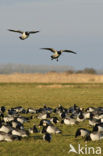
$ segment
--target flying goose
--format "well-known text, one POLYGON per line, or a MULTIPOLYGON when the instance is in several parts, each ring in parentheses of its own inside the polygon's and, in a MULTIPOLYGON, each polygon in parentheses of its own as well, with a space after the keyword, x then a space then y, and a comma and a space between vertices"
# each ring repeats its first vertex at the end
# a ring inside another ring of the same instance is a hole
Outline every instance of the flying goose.
POLYGON ((24 31, 16 30, 8 29, 8 31, 15 32, 22 34, 19 38, 22 40, 24 40, 29 37, 30 34, 38 33, 40 31, 24 31))
POLYGON ((52 48, 42 48, 40 49, 47 50, 48 50, 54 53, 55 54, 51 55, 51 60, 56 59, 58 61, 59 56, 64 52, 67 52, 77 54, 76 52, 69 50, 60 50, 58 51, 52 48))

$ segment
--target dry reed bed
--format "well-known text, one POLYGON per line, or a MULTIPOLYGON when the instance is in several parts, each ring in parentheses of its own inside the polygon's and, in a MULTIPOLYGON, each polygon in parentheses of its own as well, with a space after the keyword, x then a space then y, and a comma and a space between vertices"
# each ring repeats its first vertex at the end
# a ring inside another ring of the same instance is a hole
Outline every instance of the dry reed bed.
POLYGON ((17 73, 8 75, 0 75, 0 81, 1 83, 5 82, 9 83, 13 82, 14 83, 103 83, 103 75, 99 75, 87 74, 75 74, 59 73, 54 73, 50 72, 52 73, 40 74, 42 73, 28 74, 21 74, 17 73))

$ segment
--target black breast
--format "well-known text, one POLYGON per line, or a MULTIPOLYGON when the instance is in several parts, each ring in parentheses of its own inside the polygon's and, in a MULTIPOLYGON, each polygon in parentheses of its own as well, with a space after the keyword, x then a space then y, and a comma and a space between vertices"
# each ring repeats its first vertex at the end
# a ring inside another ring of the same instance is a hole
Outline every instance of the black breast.
POLYGON ((58 51, 58 54, 61 55, 61 51, 58 51))
POLYGON ((25 32, 26 35, 29 35, 29 32, 25 32))

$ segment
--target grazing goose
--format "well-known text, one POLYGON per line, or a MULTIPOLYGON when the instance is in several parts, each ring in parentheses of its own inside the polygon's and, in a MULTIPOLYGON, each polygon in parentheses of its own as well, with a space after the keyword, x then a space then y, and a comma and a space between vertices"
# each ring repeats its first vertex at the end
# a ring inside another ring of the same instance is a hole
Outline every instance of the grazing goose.
POLYGON ((94 116, 93 117, 93 118, 98 120, 101 119, 102 121, 103 117, 103 113, 96 112, 94 116))
POLYGON ((80 108, 75 104, 68 109, 68 113, 73 113, 78 110, 80 110, 80 108))
POLYGON ((55 124, 59 122, 58 118, 56 117, 52 117, 50 120, 51 122, 55 124))
POLYGON ((77 115, 77 121, 80 122, 84 121, 85 119, 83 114, 82 111, 77 115))
POLYGON ((103 118, 100 119, 101 123, 103 123, 103 118))
POLYGON ((40 122, 39 127, 42 126, 44 126, 51 125, 51 121, 46 119, 42 119, 40 122))
POLYGON ((0 141, 4 141, 5 139, 5 134, 7 133, 3 132, 0 131, 0 141))
POLYGON ((14 140, 12 135, 10 134, 8 134, 4 132, 0 132, 0 141, 5 141, 10 142, 14 140))
POLYGON ((52 113, 53 109, 49 107, 48 108, 45 104, 43 110, 43 111, 47 113, 52 113))
POLYGON ((75 135, 75 138, 79 136, 85 137, 86 136, 90 134, 90 131, 84 128, 78 128, 75 135))
POLYGON ((28 120, 32 119, 32 115, 31 117, 26 117, 20 116, 16 118, 16 121, 20 122, 22 124, 25 122, 30 121, 28 120))
POLYGON ((86 136, 85 141, 91 141, 89 140, 95 141, 103 139, 103 132, 91 132, 90 134, 86 136))
POLYGON ((98 132, 103 132, 103 123, 99 123, 101 124, 97 124, 93 127, 93 131, 98 132))
POLYGON ((34 124, 33 128, 33 132, 36 133, 38 133, 39 132, 35 124, 34 124))
POLYGON ((65 111, 61 112, 58 112, 59 115, 62 119, 66 117, 66 115, 67 115, 65 111))
POLYGON ((95 126, 95 125, 100 123, 100 120, 99 120, 92 118, 90 119, 89 120, 89 125, 91 126, 95 126))
POLYGON ((0 112, 0 118, 4 119, 2 118, 4 118, 4 114, 0 112))
POLYGON ((43 140, 50 142, 52 137, 51 138, 51 134, 47 133, 46 132, 43 136, 43 140))
POLYGON ((19 113, 26 113, 26 111, 24 110, 25 109, 20 106, 18 107, 12 108, 8 110, 8 114, 11 115, 15 115, 19 113))
POLYGON ((9 122, 14 120, 15 118, 12 116, 6 116, 3 118, 4 122, 9 122))
POLYGON ((77 123, 76 119, 74 119, 69 117, 64 119, 60 122, 63 124, 64 123, 66 125, 73 125, 77 124, 77 123))
POLYGON ((11 126, 7 125, 0 124, 0 132, 4 132, 7 133, 11 132, 12 128, 11 126))
POLYGON ((10 142, 14 140, 12 135, 10 134, 5 134, 4 139, 5 141, 10 142))
POLYGON ((48 113, 42 113, 38 115, 38 119, 45 119, 50 118, 50 114, 48 113))
POLYGON ((14 120, 14 121, 9 122, 8 125, 9 123, 12 127, 13 128, 24 129, 23 123, 22 125, 20 122, 14 120))
POLYGON ((57 134, 61 133, 61 130, 60 130, 56 127, 52 125, 47 126, 49 125, 45 126, 44 126, 42 130, 42 133, 46 133, 45 132, 52 134, 53 132, 53 134, 57 134))
POLYGON ((83 114, 85 119, 88 119, 93 118, 93 113, 91 112, 84 112, 83 114))
POLYGON ((99 119, 103 119, 103 113, 99 115, 99 119))
POLYGON ((13 109, 9 109, 8 111, 8 115, 12 115, 10 116, 14 115, 17 115, 17 112, 13 109))
POLYGON ((0 107, 0 112, 3 113, 5 112, 6 108, 3 106, 0 107))
POLYGON ((14 136, 10 134, 8 134, 4 132, 0 132, 0 141, 5 141, 10 142, 14 140, 21 140, 21 137, 19 136, 14 135, 14 136))
POLYGON ((17 30, 7 29, 12 32, 16 32, 22 34, 19 38, 22 40, 24 40, 29 37, 30 34, 38 33, 40 31, 28 31, 22 32, 24 31, 17 30))
POLYGON ((65 112, 68 110, 65 108, 60 104, 59 103, 59 107, 57 107, 52 111, 55 113, 66 111, 65 112))
POLYGON ((39 132, 35 124, 34 124, 33 128, 30 128, 29 131, 31 134, 36 133, 38 133, 39 132))
POLYGON ((86 110, 86 112, 93 112, 97 109, 93 107, 92 107, 88 107, 86 110))
POLYGON ((54 53, 55 54, 51 55, 51 60, 56 59, 58 61, 59 56, 64 52, 68 52, 71 53, 76 54, 76 52, 69 50, 60 50, 58 51, 52 48, 42 48, 40 49, 47 50, 48 50, 54 53))
POLYGON ((25 109, 21 106, 17 106, 19 107, 11 108, 14 110, 18 113, 26 113, 25 109))
POLYGON ((21 137, 19 136, 14 135, 14 136, 10 134, 5 134, 4 139, 4 141, 10 142, 14 140, 21 140, 21 137))
POLYGON ((27 113, 36 114, 36 109, 30 108, 28 108, 27 111, 27 113))
POLYGON ((13 129, 11 133, 13 134, 11 135, 14 135, 24 137, 28 137, 29 136, 29 132, 25 130, 15 129, 13 129))

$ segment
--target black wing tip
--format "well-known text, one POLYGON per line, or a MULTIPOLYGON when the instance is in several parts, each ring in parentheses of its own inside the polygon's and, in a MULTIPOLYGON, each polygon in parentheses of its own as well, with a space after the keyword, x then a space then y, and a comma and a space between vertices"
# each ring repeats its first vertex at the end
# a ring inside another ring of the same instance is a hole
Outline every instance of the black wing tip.
POLYGON ((12 31, 14 32, 16 31, 12 29, 8 29, 8 31, 12 31))
POLYGON ((75 54, 77 54, 77 52, 70 50, 65 50, 62 52, 69 52, 75 54))
POLYGON ((74 51, 73 51, 70 52, 76 54, 78 53, 74 51))
POLYGON ((47 50, 47 48, 41 48, 39 49, 47 50))
POLYGON ((31 34, 33 33, 37 33, 41 31, 31 31, 28 33, 32 33, 31 34))
POLYGON ((37 33, 41 31, 36 31, 33 33, 37 33))
POLYGON ((76 51, 75 54, 78 54, 78 51, 76 51))
POLYGON ((39 49, 43 49, 45 48, 41 48, 39 49))

